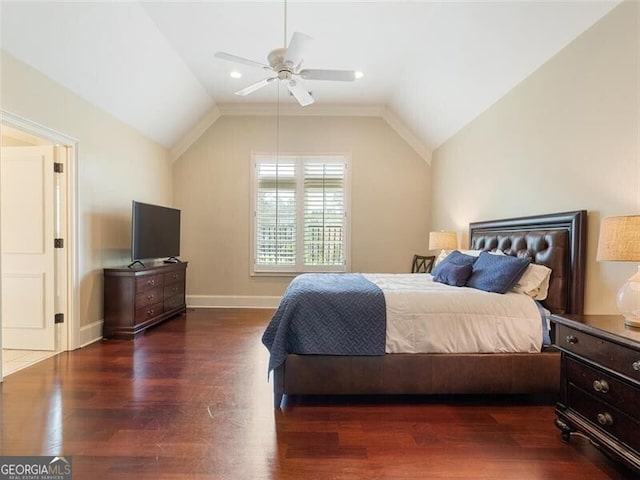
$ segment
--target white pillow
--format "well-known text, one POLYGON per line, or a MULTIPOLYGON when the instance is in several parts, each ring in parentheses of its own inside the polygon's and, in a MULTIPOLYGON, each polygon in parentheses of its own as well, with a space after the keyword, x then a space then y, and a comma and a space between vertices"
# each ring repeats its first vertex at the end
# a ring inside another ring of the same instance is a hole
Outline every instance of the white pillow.
POLYGON ((551 271, 552 270, 543 265, 535 264, 529 264, 527 268, 512 290, 518 293, 523 293, 531 297, 536 300, 543 300, 547 298, 551 271))

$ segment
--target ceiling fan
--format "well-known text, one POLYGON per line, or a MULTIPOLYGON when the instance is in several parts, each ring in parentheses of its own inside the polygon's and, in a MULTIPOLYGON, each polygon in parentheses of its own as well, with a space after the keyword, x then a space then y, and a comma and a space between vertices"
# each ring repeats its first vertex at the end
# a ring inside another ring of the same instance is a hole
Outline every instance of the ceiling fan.
POLYGON ((266 86, 277 79, 285 84, 290 92, 303 107, 314 103, 314 99, 300 79, 331 81, 355 81, 357 72, 349 70, 301 69, 305 50, 312 38, 304 33, 295 32, 287 48, 280 48, 272 50, 267 57, 268 65, 224 52, 216 52, 215 57, 221 59, 262 69, 275 74, 236 92, 235 95, 246 96, 266 86))

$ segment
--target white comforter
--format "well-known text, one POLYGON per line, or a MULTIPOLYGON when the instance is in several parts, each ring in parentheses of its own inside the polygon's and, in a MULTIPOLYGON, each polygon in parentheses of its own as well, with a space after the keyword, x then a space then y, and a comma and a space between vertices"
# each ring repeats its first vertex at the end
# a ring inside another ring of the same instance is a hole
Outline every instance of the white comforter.
POLYGON ((517 293, 496 294, 465 287, 454 287, 434 282, 430 274, 365 274, 366 278, 376 284, 385 295, 387 316, 386 353, 466 353, 539 352, 542 345, 542 325, 539 311, 534 301, 526 295, 517 293))

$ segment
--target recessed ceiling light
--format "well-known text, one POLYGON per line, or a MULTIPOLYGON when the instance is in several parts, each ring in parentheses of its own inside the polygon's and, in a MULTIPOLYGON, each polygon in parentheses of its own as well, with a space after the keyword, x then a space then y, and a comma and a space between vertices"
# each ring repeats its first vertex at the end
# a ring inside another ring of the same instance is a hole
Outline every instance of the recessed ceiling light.
POLYGON ((230 77, 237 79, 242 78, 242 73, 237 71, 231 71, 230 73, 230 77))
POLYGON ((356 71, 355 74, 355 78, 358 79, 362 78, 364 76, 363 72, 359 71, 356 71))

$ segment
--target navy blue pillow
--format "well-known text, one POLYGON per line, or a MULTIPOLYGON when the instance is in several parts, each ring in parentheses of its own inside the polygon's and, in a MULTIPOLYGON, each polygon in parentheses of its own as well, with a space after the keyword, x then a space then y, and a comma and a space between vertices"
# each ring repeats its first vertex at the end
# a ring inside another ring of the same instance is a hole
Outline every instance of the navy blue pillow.
POLYGON ((433 280, 437 282, 460 287, 464 286, 471 275, 473 269, 472 264, 457 265, 453 263, 447 263, 433 276, 433 280))
POLYGON ((519 258, 506 255, 494 255, 483 251, 473 265, 473 270, 471 275, 467 282, 467 286, 489 292, 500 293, 504 293, 510 290, 523 274, 530 262, 530 258, 519 258))
POLYGON ((442 260, 439 264, 435 266, 431 273, 435 278, 445 266, 450 263, 457 265, 461 265, 472 264, 477 260, 477 257, 472 256, 464 254, 457 250, 454 250, 442 260))

